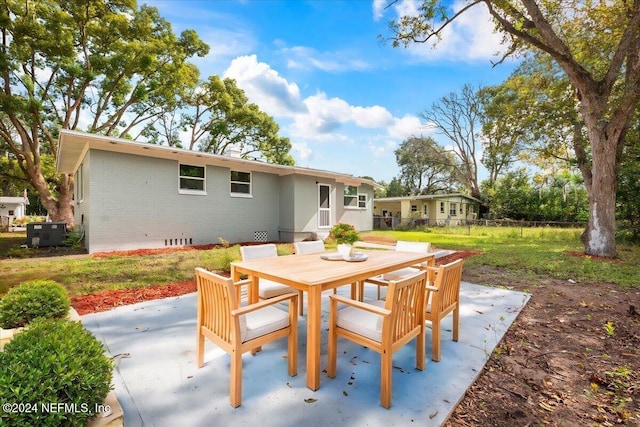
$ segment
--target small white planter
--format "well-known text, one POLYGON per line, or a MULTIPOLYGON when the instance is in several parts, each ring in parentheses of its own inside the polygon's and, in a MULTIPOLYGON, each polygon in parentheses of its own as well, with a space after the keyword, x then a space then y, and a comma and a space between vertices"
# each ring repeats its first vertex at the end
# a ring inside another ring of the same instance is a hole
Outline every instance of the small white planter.
POLYGON ((2 351, 5 345, 12 339, 14 335, 21 331, 24 327, 17 327, 19 328, 14 328, 6 329, 0 328, 0 351, 2 351))

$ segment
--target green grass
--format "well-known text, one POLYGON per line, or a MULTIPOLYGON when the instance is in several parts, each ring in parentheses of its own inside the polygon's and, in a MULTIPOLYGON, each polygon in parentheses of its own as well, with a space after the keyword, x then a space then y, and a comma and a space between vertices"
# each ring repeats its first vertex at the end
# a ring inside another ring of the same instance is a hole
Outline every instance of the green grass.
MULTIPOLYGON (((640 287, 640 247, 618 244, 620 260, 598 260, 568 255, 568 252, 582 252, 583 248, 579 238, 580 230, 575 229, 462 227, 454 228, 431 229, 427 231, 377 231, 361 233, 363 238, 371 237, 385 239, 392 243, 398 240, 429 241, 436 248, 483 251, 482 255, 471 257, 465 263, 465 269, 480 269, 485 266, 506 268, 515 277, 531 281, 533 286, 552 278, 574 281, 582 285, 601 282, 609 282, 624 287, 640 287)), ((0 261, 0 296, 10 288, 30 279, 50 279, 59 282, 73 295, 93 293, 105 289, 133 288, 179 282, 194 279, 194 267, 202 267, 212 270, 228 270, 230 261, 240 258, 238 245, 225 248, 143 256, 116 256, 96 259, 92 256, 12 259, 4 258, 0 261)), ((24 236, 17 236, 13 233, 1 233, 0 238, 0 257, 6 257, 6 253, 15 253, 17 247, 25 241, 24 236)), ((280 255, 291 253, 291 245, 278 245, 280 255)))
POLYGON ((570 252, 584 253, 584 248, 579 238, 582 229, 495 227, 473 227, 430 229, 426 231, 375 231, 361 234, 365 238, 369 236, 394 240, 427 241, 436 247, 446 249, 483 251, 482 255, 469 258, 465 263, 465 267, 475 267, 488 266, 505 268, 537 281, 552 278, 567 280, 571 279, 580 284, 608 282, 624 287, 640 287, 640 247, 618 244, 619 260, 602 260, 569 255, 570 252))

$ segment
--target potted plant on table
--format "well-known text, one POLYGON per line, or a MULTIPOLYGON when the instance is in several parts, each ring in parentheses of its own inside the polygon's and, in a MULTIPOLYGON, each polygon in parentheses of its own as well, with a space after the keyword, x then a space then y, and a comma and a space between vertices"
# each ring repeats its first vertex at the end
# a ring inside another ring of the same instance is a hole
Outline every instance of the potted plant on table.
POLYGON ((351 224, 341 223, 337 223, 331 229, 329 235, 330 239, 337 244, 338 252, 346 256, 351 255, 352 246, 356 241, 360 240, 359 234, 351 224))

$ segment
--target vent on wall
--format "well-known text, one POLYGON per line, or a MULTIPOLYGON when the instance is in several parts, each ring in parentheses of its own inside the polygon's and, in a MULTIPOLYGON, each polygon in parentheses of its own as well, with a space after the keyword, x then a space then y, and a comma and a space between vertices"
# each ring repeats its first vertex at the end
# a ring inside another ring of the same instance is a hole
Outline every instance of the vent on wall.
POLYGON ((166 239, 164 240, 165 246, 177 246, 192 245, 193 243, 193 239, 191 238, 176 238, 174 239, 166 239))
POLYGON ((268 242, 268 232, 266 231, 254 231, 254 241, 259 242, 268 242))

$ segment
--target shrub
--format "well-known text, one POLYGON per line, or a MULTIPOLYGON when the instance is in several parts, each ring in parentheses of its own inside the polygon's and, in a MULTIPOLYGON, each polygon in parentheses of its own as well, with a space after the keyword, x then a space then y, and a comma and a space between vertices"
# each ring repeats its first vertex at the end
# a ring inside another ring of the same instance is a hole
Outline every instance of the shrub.
POLYGON ((333 226, 330 231, 329 237, 337 244, 352 244, 361 239, 360 238, 359 234, 352 225, 344 223, 338 223, 333 226))
POLYGON ((64 288, 56 282, 51 280, 34 280, 32 281, 24 282, 18 286, 11 289, 0 301, 0 327, 5 328, 13 328, 23 326, 35 319, 40 317, 49 318, 58 318, 66 316, 70 308, 70 300, 64 288))
POLYGON ((16 335, 4 348, 4 352, 0 352, 0 396, 3 396, 3 404, 23 404, 10 411, 0 411, 0 425, 13 426, 69 426, 82 425, 99 411, 111 387, 112 371, 112 362, 104 353, 103 347, 97 339, 78 322, 61 319, 36 319, 27 328, 16 335))

